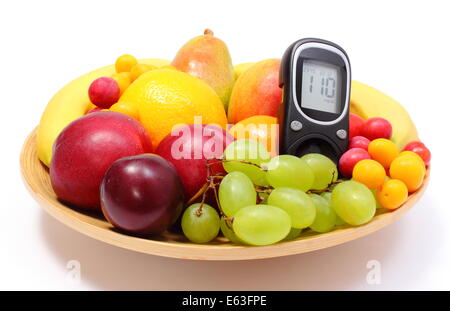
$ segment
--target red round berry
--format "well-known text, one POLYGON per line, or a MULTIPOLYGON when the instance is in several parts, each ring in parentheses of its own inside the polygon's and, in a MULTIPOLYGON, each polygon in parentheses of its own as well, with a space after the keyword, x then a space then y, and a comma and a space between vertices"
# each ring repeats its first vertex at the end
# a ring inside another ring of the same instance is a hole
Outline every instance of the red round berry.
POLYGON ((370 140, 365 137, 361 136, 356 136, 351 139, 349 144, 348 149, 357 148, 361 148, 367 150, 368 150, 368 145, 370 144, 370 140))
POLYGON ((362 133, 364 125, 364 119, 363 119, 359 116, 353 113, 350 113, 349 122, 349 139, 351 139, 356 136, 360 136, 362 133))
POLYGON ((342 175, 347 176, 351 176, 354 166, 360 161, 366 159, 371 159, 371 157, 367 151, 361 148, 352 148, 354 149, 350 149, 344 153, 341 157, 339 161, 339 170, 342 175))
POLYGON ((363 128, 362 135, 370 140, 373 140, 379 138, 383 138, 390 139, 392 135, 392 127, 389 121, 383 118, 379 117, 373 117, 366 120, 363 128))
POLYGON ((102 77, 93 81, 90 86, 88 91, 89 97, 92 103, 98 107, 105 109, 107 109, 117 102, 120 97, 120 88, 118 84, 114 79, 107 77, 102 77))

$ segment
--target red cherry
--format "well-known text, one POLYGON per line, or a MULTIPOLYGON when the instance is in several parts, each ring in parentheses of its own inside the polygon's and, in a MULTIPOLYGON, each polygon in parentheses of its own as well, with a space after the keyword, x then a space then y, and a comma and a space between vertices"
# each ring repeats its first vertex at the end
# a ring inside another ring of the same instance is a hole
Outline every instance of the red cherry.
POLYGON ((425 144, 420 141, 414 141, 410 142, 405 146, 403 150, 406 151, 412 151, 410 150, 418 146, 425 147, 425 144))
POLYGON ((345 152, 341 157, 339 161, 339 170, 342 175, 347 176, 351 176, 354 166, 360 161, 366 159, 371 159, 371 157, 367 151, 361 148, 352 148, 345 152))
POLYGON ((98 107, 106 109, 110 108, 114 104, 119 100, 120 96, 120 88, 118 84, 114 79, 107 77, 102 77, 93 81, 90 86, 88 90, 88 94, 90 99, 92 103, 98 107))
POLYGON ((411 151, 419 155, 423 160, 426 166, 428 166, 430 162, 431 158, 431 153, 430 151, 422 142, 418 141, 414 141, 409 143, 405 146, 403 150, 406 151, 411 151))
POLYGON ((356 136, 351 139, 349 144, 348 149, 357 148, 361 148, 367 150, 368 150, 368 146, 370 142, 370 140, 365 137, 361 136, 356 136))
POLYGON ((371 140, 373 140, 379 138, 383 138, 390 139, 392 134, 392 127, 389 121, 383 118, 378 117, 374 117, 366 120, 363 128, 362 135, 363 136, 371 140))
POLYGON ((349 122, 349 139, 351 139, 356 136, 360 136, 362 133, 365 121, 359 116, 353 113, 350 113, 349 122))

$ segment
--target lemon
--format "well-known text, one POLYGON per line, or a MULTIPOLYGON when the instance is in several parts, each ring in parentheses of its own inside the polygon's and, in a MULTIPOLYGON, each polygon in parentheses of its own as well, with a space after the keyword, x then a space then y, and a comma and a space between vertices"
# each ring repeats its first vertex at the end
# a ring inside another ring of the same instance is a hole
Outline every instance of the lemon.
POLYGON ((123 101, 134 104, 138 107, 140 122, 145 128, 152 142, 153 147, 156 148, 160 141, 171 132, 174 127, 184 124, 194 124, 194 121, 204 124, 215 124, 225 129, 227 121, 226 114, 222 103, 220 99, 213 89, 207 84, 201 80, 183 72, 167 69, 157 69, 144 73, 129 86, 121 97, 119 103, 123 101))

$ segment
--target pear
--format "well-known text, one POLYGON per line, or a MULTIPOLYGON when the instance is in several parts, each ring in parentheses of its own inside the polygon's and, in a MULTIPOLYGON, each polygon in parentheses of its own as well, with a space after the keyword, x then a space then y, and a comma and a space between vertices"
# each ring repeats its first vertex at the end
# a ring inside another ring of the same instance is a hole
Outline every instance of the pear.
POLYGON ((235 78, 231 57, 228 49, 225 43, 216 37, 211 30, 206 29, 203 35, 195 37, 186 43, 178 52, 172 62, 171 65, 180 71, 182 71, 201 79, 214 89, 220 98, 226 111, 234 82, 235 78))

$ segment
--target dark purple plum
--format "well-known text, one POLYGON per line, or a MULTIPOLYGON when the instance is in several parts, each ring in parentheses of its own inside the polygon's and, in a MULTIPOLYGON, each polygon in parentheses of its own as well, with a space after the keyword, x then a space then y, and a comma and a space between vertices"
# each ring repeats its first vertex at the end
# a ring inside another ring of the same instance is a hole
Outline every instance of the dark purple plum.
POLYGON ((180 179, 173 165, 160 156, 149 154, 126 157, 114 162, 105 175, 100 188, 101 207, 104 215, 110 223, 120 230, 136 235, 155 235, 163 232, 176 221, 182 211, 184 202, 184 190, 180 179))

